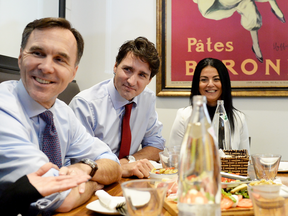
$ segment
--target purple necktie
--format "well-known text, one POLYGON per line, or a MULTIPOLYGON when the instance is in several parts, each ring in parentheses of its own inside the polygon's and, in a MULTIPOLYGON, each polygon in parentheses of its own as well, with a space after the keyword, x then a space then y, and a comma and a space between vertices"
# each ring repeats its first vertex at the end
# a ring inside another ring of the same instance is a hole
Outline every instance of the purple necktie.
POLYGON ((52 112, 48 110, 40 114, 40 116, 46 123, 46 125, 44 129, 43 136, 42 151, 46 154, 49 159, 49 161, 55 164, 60 168, 62 167, 62 163, 61 154, 60 144, 57 132, 54 123, 53 118, 53 114, 52 112))

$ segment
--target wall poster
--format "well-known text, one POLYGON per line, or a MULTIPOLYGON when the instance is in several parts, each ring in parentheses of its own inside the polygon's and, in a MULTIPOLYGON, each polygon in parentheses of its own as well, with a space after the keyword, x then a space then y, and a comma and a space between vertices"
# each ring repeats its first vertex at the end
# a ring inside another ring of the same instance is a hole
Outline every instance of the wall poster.
POLYGON ((161 71, 157 74, 156 83, 157 96, 189 96, 193 74, 195 67, 200 60, 207 57, 211 57, 219 59, 225 64, 228 69, 231 81, 233 96, 288 96, 288 7, 287 0, 177 0, 157 0, 157 49, 161 58, 161 71))

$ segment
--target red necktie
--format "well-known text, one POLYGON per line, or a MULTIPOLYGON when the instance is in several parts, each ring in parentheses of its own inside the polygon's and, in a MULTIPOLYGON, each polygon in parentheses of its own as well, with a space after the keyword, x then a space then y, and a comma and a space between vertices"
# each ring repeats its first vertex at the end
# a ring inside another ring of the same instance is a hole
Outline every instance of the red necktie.
POLYGON ((48 110, 40 114, 40 116, 46 123, 46 125, 43 132, 43 136, 42 151, 46 154, 49 159, 49 161, 55 164, 60 168, 62 167, 62 163, 61 154, 60 144, 57 132, 54 123, 53 118, 53 114, 52 112, 48 110))
POLYGON ((122 122, 122 127, 121 142, 119 155, 119 159, 120 159, 124 157, 129 155, 131 142, 131 138, 130 121, 130 117, 131 111, 133 104, 134 103, 130 103, 125 105, 125 113, 122 122))

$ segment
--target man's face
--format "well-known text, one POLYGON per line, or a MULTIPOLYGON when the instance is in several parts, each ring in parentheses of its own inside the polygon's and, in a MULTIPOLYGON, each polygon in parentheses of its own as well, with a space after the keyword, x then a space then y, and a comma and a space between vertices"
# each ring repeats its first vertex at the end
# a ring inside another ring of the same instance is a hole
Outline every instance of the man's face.
POLYGON ((78 66, 75 66, 77 50, 77 43, 75 37, 69 30, 60 28, 51 28, 49 29, 39 30, 35 29, 30 35, 25 48, 20 50, 20 54, 18 58, 18 63, 22 81, 29 95, 37 102, 48 109, 53 105, 57 97, 75 77, 78 66))
POLYGON ((140 94, 150 82, 151 81, 150 77, 151 73, 148 63, 143 62, 142 60, 136 57, 131 53, 128 53, 126 57, 123 59, 119 65, 115 64, 114 68, 115 78, 114 76, 114 81, 115 87, 121 96, 127 100, 131 101, 132 99, 140 94))

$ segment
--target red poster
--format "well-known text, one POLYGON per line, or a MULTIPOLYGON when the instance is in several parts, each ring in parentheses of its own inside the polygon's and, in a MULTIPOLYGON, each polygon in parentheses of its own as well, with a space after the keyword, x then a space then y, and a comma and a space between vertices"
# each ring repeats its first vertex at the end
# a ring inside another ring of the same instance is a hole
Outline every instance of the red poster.
POLYGON ((168 39, 167 43, 171 43, 171 84, 192 81, 193 71, 197 63, 202 59, 208 57, 218 58, 224 62, 228 69, 232 83, 232 87, 288 87, 288 23, 285 18, 288 20, 288 4, 287 0, 268 1, 236 0, 173 0, 167 1, 170 5, 166 12, 171 14, 168 28, 168 34, 171 34, 171 42, 168 39))

